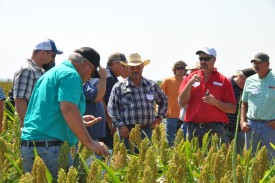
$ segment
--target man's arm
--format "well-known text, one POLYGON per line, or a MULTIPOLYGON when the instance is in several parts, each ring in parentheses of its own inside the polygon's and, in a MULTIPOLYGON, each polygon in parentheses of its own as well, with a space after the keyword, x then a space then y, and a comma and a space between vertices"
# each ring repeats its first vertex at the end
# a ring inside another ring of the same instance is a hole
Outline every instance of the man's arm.
POLYGON ((68 102, 60 102, 60 108, 64 118, 70 128, 78 138, 84 146, 85 146, 90 150, 101 156, 105 154, 106 155, 108 155, 108 151, 104 143, 93 141, 87 131, 80 113, 76 105, 72 103, 68 102))
POLYGON ((20 126, 23 127, 24 125, 24 120, 28 104, 28 101, 26 99, 16 98, 15 100, 15 104, 16 112, 18 113, 20 121, 20 126))
POLYGON ((241 118, 240 123, 241 129, 243 132, 247 132, 249 131, 249 127, 247 122, 247 118, 246 116, 248 107, 248 103, 244 102, 242 102, 241 107, 241 118))
POLYGON ((102 100, 105 94, 106 90, 106 83, 107 73, 106 69, 101 67, 100 65, 99 67, 99 71, 98 71, 100 78, 98 83, 97 86, 98 91, 97 94, 95 101, 96 102, 98 102, 102 100))
POLYGON ((182 107, 187 105, 189 100, 191 96, 192 85, 196 82, 200 82, 201 78, 198 74, 194 74, 189 81, 185 81, 187 82, 185 86, 181 92, 180 93, 178 97, 178 101, 180 106, 182 107))

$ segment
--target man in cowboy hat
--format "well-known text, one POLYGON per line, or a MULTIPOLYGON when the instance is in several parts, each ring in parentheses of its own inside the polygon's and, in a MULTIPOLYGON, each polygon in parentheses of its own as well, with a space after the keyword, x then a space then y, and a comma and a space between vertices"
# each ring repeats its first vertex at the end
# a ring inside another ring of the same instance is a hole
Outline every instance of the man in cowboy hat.
POLYGON ((113 125, 117 127, 119 131, 119 135, 121 139, 125 144, 127 149, 130 149, 129 142, 129 134, 132 128, 139 123, 141 131, 145 132, 141 133, 143 138, 145 137, 144 133, 145 133, 150 139, 152 135, 152 129, 162 121, 162 119, 166 117, 168 102, 167 98, 165 94, 156 83, 143 77, 142 74, 143 68, 150 63, 150 60, 142 61, 141 57, 138 53, 134 53, 129 55, 128 63, 122 62, 120 63, 128 67, 129 77, 122 82, 116 83, 113 88, 111 94, 108 105, 108 113, 112 119, 113 125), (155 101, 158 106, 158 110, 156 114, 154 105, 155 101))

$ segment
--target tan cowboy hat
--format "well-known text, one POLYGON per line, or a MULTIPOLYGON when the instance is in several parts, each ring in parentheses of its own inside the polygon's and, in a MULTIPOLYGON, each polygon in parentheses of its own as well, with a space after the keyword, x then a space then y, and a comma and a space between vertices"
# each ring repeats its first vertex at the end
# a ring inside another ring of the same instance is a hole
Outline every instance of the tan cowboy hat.
POLYGON ((126 66, 137 66, 143 64, 145 66, 149 64, 150 62, 150 60, 148 60, 142 61, 142 60, 141 56, 137 53, 134 53, 130 54, 130 55, 127 63, 123 62, 119 62, 123 65, 126 66))
POLYGON ((199 70, 200 68, 200 62, 196 62, 194 65, 190 66, 186 66, 185 69, 188 70, 199 70))

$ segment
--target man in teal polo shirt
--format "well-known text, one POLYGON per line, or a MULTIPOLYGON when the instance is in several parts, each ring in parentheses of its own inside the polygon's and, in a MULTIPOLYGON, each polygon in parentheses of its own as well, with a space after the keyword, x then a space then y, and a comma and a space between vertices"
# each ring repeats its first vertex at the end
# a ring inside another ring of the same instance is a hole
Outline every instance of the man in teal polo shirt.
MULTIPOLYGON (((107 155, 108 151, 105 145, 101 142, 92 141, 84 125, 92 125, 101 119, 89 115, 82 117, 85 111, 85 98, 83 91, 82 84, 91 78, 91 76, 97 72, 96 69, 99 66, 100 58, 99 54, 93 49, 88 47, 84 47, 74 51, 74 53, 70 55, 68 60, 50 70, 39 79, 36 84, 27 109, 21 136, 22 141, 21 146, 21 151, 23 162, 23 167, 25 172, 30 172, 32 168, 34 156, 33 149, 35 146, 39 156, 43 159, 50 172, 56 180, 58 171, 57 163, 61 144, 66 141, 72 146, 77 145, 78 139, 90 150, 100 155, 107 155)), ((69 167, 73 164, 71 157, 69 155, 69 167)))
POLYGON ((275 152, 272 148, 270 144, 271 143, 275 144, 275 79, 275 73, 271 71, 270 67, 269 56, 265 53, 260 53, 256 54, 254 58, 251 62, 253 65, 257 74, 247 78, 243 91, 242 99, 241 114, 241 127, 242 131, 246 133, 246 146, 249 150, 252 144, 252 152, 255 153, 258 143, 260 143, 260 147, 265 145, 269 152, 269 159, 272 160, 272 157, 275 157, 275 152))

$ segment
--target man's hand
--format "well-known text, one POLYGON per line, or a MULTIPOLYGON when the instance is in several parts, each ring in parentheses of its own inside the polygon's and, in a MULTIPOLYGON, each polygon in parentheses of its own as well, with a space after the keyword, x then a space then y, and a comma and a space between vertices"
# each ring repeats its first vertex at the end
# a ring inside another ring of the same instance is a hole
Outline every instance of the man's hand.
POLYGON ((83 116, 83 123, 84 123, 86 127, 90 127, 101 121, 103 119, 101 117, 97 117, 97 118, 92 115, 87 115, 83 116))
POLYGON ((271 128, 275 130, 275 120, 271 120, 273 121, 269 121, 266 125, 266 126, 270 126, 271 128))
POLYGON ((108 156, 109 154, 107 146, 102 142, 93 141, 91 147, 90 151, 91 150, 97 154, 97 155, 101 156, 105 155, 108 156))
POLYGON ((240 123, 241 127, 241 131, 246 132, 248 132, 250 129, 248 123, 245 121, 241 121, 240 123))
POLYGON ((192 84, 196 82, 200 82, 201 80, 201 76, 197 74, 194 74, 188 82, 192 84))
POLYGON ((125 125, 121 126, 119 129, 119 133, 121 137, 125 138, 129 138, 129 133, 130 133, 128 129, 125 125))
POLYGON ((154 119, 156 120, 152 122, 151 127, 153 130, 155 127, 155 126, 160 124, 161 123, 161 119, 157 118, 154 119))
POLYGON ((217 101, 215 97, 213 95, 209 94, 210 95, 204 95, 206 96, 202 97, 202 99, 204 102, 214 106, 216 106, 217 101))
POLYGON ((113 135, 117 130, 117 128, 113 126, 112 127, 112 123, 110 126, 108 122, 108 126, 110 130, 110 134, 113 135))

